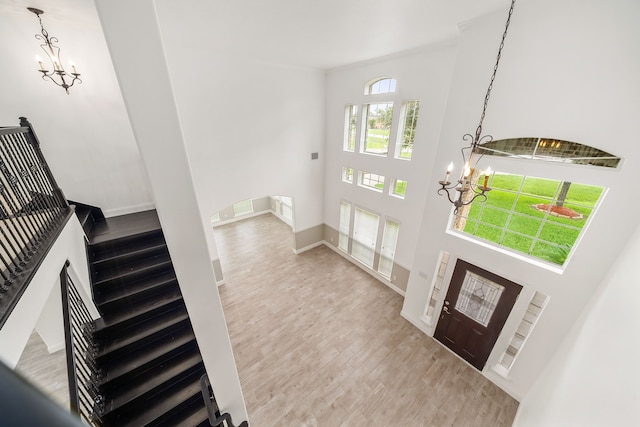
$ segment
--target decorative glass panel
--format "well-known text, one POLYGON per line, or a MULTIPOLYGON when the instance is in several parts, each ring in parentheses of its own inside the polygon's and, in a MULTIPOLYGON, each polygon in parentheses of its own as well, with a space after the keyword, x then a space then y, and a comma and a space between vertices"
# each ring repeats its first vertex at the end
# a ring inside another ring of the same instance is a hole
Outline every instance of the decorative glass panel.
POLYGON ((467 271, 456 304, 455 309, 475 321, 486 327, 490 321, 501 295, 504 290, 504 287, 488 279, 471 272, 467 271))

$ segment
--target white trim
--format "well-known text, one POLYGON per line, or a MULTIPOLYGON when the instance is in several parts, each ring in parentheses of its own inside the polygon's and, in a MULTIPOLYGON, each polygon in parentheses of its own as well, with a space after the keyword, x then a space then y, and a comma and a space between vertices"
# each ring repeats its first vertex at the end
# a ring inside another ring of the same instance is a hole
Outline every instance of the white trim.
POLYGON ((323 241, 320 241, 304 247, 300 249, 297 249, 293 248, 293 253, 296 255, 298 255, 312 249, 327 243, 323 241))
POLYGON ((103 210, 103 213, 106 219, 107 218, 129 214, 145 211, 151 210, 155 209, 155 203, 151 202, 141 204, 133 205, 118 208, 106 209, 103 210))
POLYGON ((404 297, 405 297, 406 293, 395 285, 379 274, 375 271, 371 269, 363 263, 354 258, 348 254, 340 250, 324 240, 318 243, 323 244, 332 250, 359 267, 364 271, 393 290, 397 293, 404 297))
POLYGON ((400 314, 402 317, 416 327, 425 334, 430 337, 432 337, 432 334, 428 327, 422 319, 418 321, 412 318, 406 311, 402 310, 400 314))
POLYGON ((47 345, 47 350, 49 354, 51 354, 61 350, 63 350, 66 348, 65 343, 66 342, 58 342, 60 343, 56 343, 53 345, 47 345))
POLYGON ((212 223, 212 227, 214 228, 220 226, 247 219, 255 217, 261 215, 272 213, 271 210, 265 210, 263 211, 255 212, 247 214, 244 214, 240 216, 234 217, 230 219, 223 221, 212 223))

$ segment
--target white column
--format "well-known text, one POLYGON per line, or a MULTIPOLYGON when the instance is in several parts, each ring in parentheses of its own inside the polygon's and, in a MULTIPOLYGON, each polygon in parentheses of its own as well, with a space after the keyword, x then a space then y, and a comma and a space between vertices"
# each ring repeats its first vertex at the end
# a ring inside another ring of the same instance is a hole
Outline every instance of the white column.
POLYGON ((179 118, 164 53, 162 38, 153 0, 96 0, 96 5, 137 142, 148 173, 159 217, 204 362, 222 412, 229 412, 237 423, 247 419, 247 415, 230 341, 217 288, 205 235, 204 221, 201 217, 179 118))

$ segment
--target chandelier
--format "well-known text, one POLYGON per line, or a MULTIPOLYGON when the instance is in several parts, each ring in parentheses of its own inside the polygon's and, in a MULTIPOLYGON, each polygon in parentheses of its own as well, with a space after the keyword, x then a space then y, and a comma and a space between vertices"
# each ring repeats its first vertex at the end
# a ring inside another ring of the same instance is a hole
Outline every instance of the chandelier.
POLYGON ((82 83, 74 63, 70 63, 72 72, 68 74, 65 70, 60 59, 60 48, 55 44, 60 41, 55 37, 49 36, 48 32, 44 29, 40 15, 44 13, 42 10, 31 7, 26 8, 36 15, 39 21, 41 28, 41 34, 36 34, 35 37, 42 42, 41 47, 47 56, 52 67, 52 70, 49 70, 40 57, 36 55, 36 60, 39 64, 39 70, 42 74, 42 79, 51 81, 62 88, 69 94, 69 89, 77 82, 82 83))
POLYGON ((450 176, 453 169, 453 162, 449 164, 445 174, 444 180, 439 181, 440 187, 437 192, 440 196, 446 194, 449 201, 455 206, 454 214, 457 214, 459 209, 464 206, 469 205, 479 197, 483 200, 487 200, 487 193, 492 190, 488 185, 488 180, 492 173, 490 167, 483 171, 484 178, 481 185, 479 180, 475 179, 472 175, 472 168, 475 168, 482 155, 478 153, 478 147, 481 142, 489 142, 493 140, 492 135, 486 135, 482 136, 482 126, 485 116, 491 92, 498 68, 507 33, 516 0, 512 0, 507 19, 505 28, 498 51, 496 61, 487 91, 485 97, 482 111, 479 122, 474 135, 470 134, 465 134, 462 139, 470 144, 461 149, 463 163, 464 165, 459 178, 455 183, 449 181, 450 176))

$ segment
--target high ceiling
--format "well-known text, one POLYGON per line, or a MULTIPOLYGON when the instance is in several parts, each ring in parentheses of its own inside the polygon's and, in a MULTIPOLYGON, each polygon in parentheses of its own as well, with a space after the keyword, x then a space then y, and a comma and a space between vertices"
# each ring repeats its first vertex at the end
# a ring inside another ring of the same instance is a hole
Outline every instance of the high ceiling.
MULTIPOLYGON (((161 24, 179 38, 175 42, 210 52, 223 52, 284 64, 327 69, 416 48, 455 37, 458 24, 496 10, 507 11, 510 0, 179 0, 155 0, 161 24)), ((56 29, 56 34, 61 34, 63 26, 95 26, 95 7, 92 0, 0 0, 0 13, 13 15, 37 26, 35 19, 25 8, 31 6, 43 9, 45 25, 56 29)))
POLYGON ((174 0, 157 0, 160 19, 163 26, 167 17, 181 28, 179 42, 192 46, 206 46, 209 51, 221 51, 286 64, 327 69, 416 48, 453 37, 457 34, 457 24, 496 10, 508 10, 510 0, 190 0, 178 2, 174 0))

